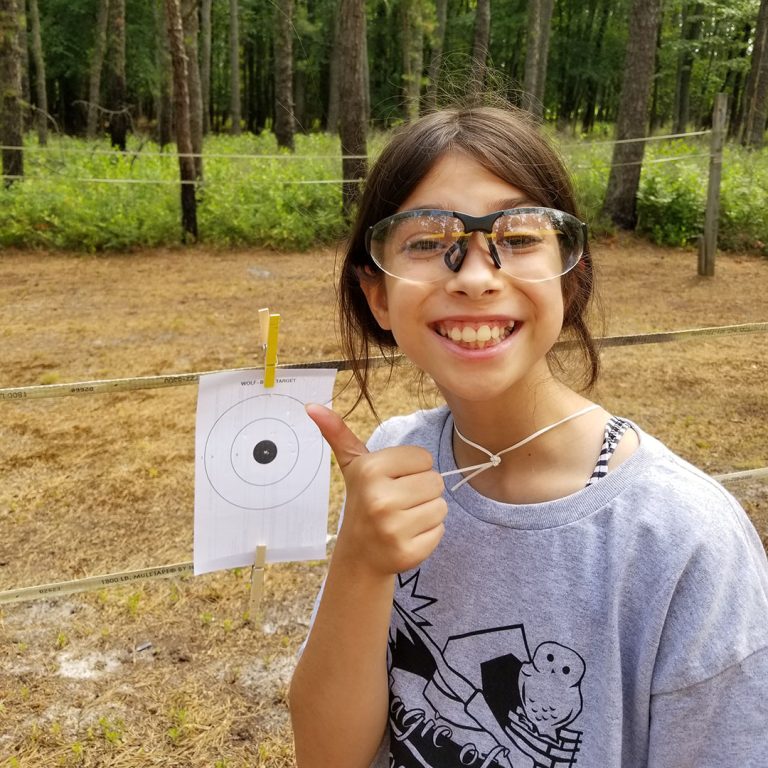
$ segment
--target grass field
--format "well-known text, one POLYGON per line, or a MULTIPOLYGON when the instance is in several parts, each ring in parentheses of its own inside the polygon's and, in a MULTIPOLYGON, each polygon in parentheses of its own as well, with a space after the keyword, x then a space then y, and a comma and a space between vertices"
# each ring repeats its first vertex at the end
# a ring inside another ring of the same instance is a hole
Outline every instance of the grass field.
MULTIPOLYGON (((297 648, 305 636, 312 603, 324 574, 323 561, 268 567, 261 614, 247 617, 248 570, 164 580, 0 607, 0 767, 43 768, 53 766, 238 768, 293 765, 285 694, 297 648)), ((216 250, 202 247, 121 253, 105 256, 3 251, 0 262, 0 387, 212 370, 261 364, 257 308, 267 305, 282 315, 281 363, 329 359, 339 355, 334 319, 334 250, 286 254, 263 250, 216 250)), ((0 590, 189 560, 192 552, 195 386, 0 404, 0 590)), ((617 414, 632 418, 711 474, 768 466, 768 349, 765 332, 655 345, 604 349, 604 375, 593 397, 617 414)), ((694 251, 662 248, 624 236, 599 242, 596 249, 610 335, 767 321, 768 259, 750 255, 720 254, 715 279, 697 277, 694 251)), ((429 392, 420 394, 416 378, 406 367, 386 385, 385 371, 376 375, 382 417, 433 402, 429 392)), ((768 484, 764 479, 731 484, 768 545, 768 484)), ((334 529, 342 494, 341 481, 333 470, 330 530, 334 529)), ((374 427, 373 417, 360 407, 349 421, 363 435, 374 427)), ((337 405, 342 411, 352 396, 339 373, 337 405)))

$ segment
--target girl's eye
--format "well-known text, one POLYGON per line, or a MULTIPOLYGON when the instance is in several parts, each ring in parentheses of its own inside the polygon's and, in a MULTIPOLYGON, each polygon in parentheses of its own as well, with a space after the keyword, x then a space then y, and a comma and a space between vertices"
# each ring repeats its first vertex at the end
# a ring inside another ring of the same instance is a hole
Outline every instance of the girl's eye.
POLYGON ((403 245, 403 251, 410 256, 416 258, 433 255, 444 252, 446 248, 443 235, 428 235, 406 241, 403 245))
POLYGON ((496 243, 498 247, 520 250, 537 246, 542 242, 542 237, 532 232, 508 231, 497 234, 496 243))

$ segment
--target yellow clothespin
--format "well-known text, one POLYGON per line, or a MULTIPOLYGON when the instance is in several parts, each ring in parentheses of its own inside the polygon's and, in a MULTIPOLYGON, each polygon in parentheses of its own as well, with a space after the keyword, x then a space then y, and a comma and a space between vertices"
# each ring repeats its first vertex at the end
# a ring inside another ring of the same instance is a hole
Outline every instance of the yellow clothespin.
POLYGON ((264 573, 266 558, 266 546, 258 546, 256 550, 255 560, 251 573, 251 583, 249 603, 249 617, 252 622, 258 613, 264 590, 264 573))
POLYGON ((265 360, 264 381, 265 388, 270 388, 274 386, 275 380, 275 370, 277 363, 277 352, 280 314, 271 314, 267 308, 259 309, 259 319, 263 344, 266 350, 265 360))

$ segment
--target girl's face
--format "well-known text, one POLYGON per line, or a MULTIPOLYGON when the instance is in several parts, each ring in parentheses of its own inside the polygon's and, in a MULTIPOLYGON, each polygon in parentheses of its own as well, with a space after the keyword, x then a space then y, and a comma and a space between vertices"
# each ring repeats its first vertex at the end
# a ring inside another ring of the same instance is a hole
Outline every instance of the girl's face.
MULTIPOLYGON (((458 273, 447 270, 445 280, 429 283, 413 283, 386 275, 361 282, 372 312, 382 328, 391 331, 403 354, 434 379, 449 405, 457 404, 457 400, 484 401, 515 393, 520 395, 552 377, 545 357, 561 333, 564 309, 560 279, 536 283, 519 282, 494 266, 483 234, 477 231, 470 236, 467 255, 458 273)), ((499 178, 470 157, 457 151, 440 157, 398 211, 421 208, 455 210, 477 216, 504 209, 539 205, 519 189, 499 178)))

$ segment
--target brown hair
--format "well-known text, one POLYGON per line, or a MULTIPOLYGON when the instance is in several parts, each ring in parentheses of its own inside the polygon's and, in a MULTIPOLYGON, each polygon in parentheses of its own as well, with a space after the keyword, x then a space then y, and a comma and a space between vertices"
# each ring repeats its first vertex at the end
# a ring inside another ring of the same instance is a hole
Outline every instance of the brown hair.
MULTIPOLYGON (((368 386, 370 368, 369 358, 372 348, 392 358, 397 347, 394 336, 380 327, 372 314, 360 285, 362 279, 381 279, 381 274, 365 248, 365 230, 385 217, 395 213, 440 157, 451 150, 465 153, 501 179, 518 188, 538 204, 579 216, 569 175, 556 151, 543 136, 529 114, 513 107, 459 107, 440 110, 422 117, 400 129, 389 142, 370 171, 342 263, 339 287, 339 304, 342 348, 345 355, 353 364, 353 370, 360 392, 353 408, 364 398, 375 412, 368 386)), ((593 263, 587 241, 582 259, 577 266, 561 278, 565 309, 563 327, 583 356, 585 390, 593 386, 599 374, 599 355, 585 319, 594 289, 593 263)), ((550 351, 550 365, 563 366, 550 351)))

